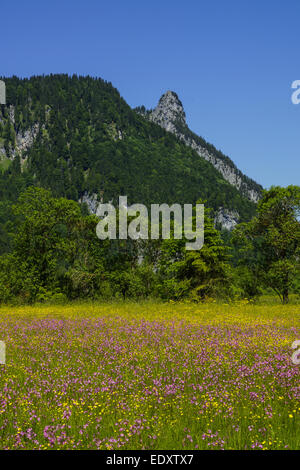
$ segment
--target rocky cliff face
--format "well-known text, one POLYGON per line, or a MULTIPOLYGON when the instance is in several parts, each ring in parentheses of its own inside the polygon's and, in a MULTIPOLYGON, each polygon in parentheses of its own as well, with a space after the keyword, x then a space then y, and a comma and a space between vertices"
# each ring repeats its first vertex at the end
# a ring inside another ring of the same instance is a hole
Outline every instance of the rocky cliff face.
POLYGON ((202 157, 211 163, 222 175, 228 182, 234 186, 245 196, 250 200, 256 203, 259 199, 261 195, 262 187, 242 173, 230 159, 217 150, 211 145, 206 143, 203 139, 192 132, 188 127, 186 123, 186 117, 183 106, 176 93, 172 91, 167 91, 160 99, 157 107, 153 110, 141 113, 150 120, 156 123, 168 131, 174 134, 197 152, 202 157))
POLYGON ((78 202, 81 203, 85 203, 87 206, 89 213, 94 214, 98 213, 97 212, 97 209, 100 203, 100 201, 98 201, 98 198, 96 193, 88 194, 88 192, 85 192, 78 202))
POLYGON ((232 230, 239 222, 239 216, 238 212, 228 210, 222 207, 220 207, 215 216, 214 221, 216 226, 220 226, 223 228, 221 229, 232 230))
POLYGON ((171 91, 167 91, 160 99, 158 104, 156 108, 149 113, 149 119, 164 128, 168 131, 178 135, 178 128, 183 125, 184 127, 186 124, 186 116, 184 111, 183 106, 176 93, 171 91))
MULTIPOLYGON (((30 149, 34 142, 38 134, 40 127, 39 123, 35 123, 33 126, 23 131, 19 131, 15 133, 15 141, 14 145, 10 145, 9 154, 13 158, 17 155, 22 156, 21 163, 22 165, 26 160, 26 151, 30 149)), ((15 111, 14 106, 11 105, 8 111, 9 119, 12 125, 15 126, 15 111)), ((7 157, 6 152, 4 145, 0 145, 0 157, 7 157)))

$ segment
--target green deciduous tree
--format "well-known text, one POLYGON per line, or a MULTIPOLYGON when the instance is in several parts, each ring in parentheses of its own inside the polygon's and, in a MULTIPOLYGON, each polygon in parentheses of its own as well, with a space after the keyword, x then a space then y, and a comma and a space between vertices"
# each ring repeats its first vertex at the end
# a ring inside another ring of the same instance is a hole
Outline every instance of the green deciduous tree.
POLYGON ((163 279, 162 287, 163 295, 179 299, 183 297, 188 296, 196 300, 204 300, 209 297, 212 297, 225 292, 228 287, 230 267, 228 263, 229 256, 228 251, 223 242, 219 233, 214 227, 213 221, 210 217, 210 211, 205 208, 204 225, 204 245, 201 250, 193 250, 189 251, 185 249, 185 244, 186 240, 165 240, 162 244, 162 255, 160 265, 160 274, 163 279))
POLYGON ((14 210, 19 220, 14 238, 12 251, 0 259, 1 269, 0 283, 2 287, 2 299, 7 300, 10 291, 11 298, 18 297, 22 300, 30 302, 54 293, 62 293, 70 298, 78 296, 93 296, 102 278, 103 261, 102 254, 104 244, 96 237, 95 229, 98 219, 94 216, 82 216, 80 205, 73 201, 62 198, 54 198, 49 191, 36 187, 29 187, 19 198, 14 210))
POLYGON ((289 291, 300 269, 300 225, 299 221, 300 211, 300 186, 289 186, 285 188, 279 187, 271 187, 269 191, 264 191, 262 199, 258 202, 257 216, 248 223, 241 224, 235 229, 234 236, 235 243, 239 245, 241 260, 264 286, 270 287, 276 292, 284 303, 289 302, 289 291))

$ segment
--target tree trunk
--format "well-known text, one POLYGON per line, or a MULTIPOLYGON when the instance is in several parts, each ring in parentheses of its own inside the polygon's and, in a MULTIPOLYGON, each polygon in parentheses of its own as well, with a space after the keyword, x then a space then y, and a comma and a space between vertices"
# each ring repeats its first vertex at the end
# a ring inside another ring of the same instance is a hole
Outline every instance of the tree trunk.
POLYGON ((289 292, 288 288, 285 288, 283 292, 283 304, 288 304, 289 300, 289 292))

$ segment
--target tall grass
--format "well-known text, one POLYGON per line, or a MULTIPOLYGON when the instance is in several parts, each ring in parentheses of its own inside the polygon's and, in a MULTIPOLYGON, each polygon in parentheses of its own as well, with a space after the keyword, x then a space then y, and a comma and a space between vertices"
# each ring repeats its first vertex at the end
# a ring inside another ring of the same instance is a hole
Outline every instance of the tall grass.
POLYGON ((300 339, 300 305, 253 305, 243 302, 233 305, 206 304, 202 305, 170 303, 164 304, 147 302, 140 304, 131 302, 114 304, 76 304, 61 306, 4 307, 0 309, 0 339, 7 343, 7 364, 0 367, 0 448, 8 449, 300 449, 300 391, 299 384, 300 368, 291 361, 293 340, 300 339))

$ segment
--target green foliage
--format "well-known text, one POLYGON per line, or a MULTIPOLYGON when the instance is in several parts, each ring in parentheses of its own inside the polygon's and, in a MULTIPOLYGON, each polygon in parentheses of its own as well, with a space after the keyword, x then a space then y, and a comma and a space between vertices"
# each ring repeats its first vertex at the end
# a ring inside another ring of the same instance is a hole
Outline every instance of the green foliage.
POLYGON ((209 211, 206 208, 204 220, 205 242, 201 250, 185 250, 185 244, 186 240, 165 240, 162 244, 162 256, 160 262, 160 274, 163 280, 161 291, 163 297, 170 297, 177 300, 184 297, 188 296, 196 301, 203 300, 207 298, 224 294, 229 285, 229 274, 230 268, 228 263, 229 259, 228 251, 223 242, 218 231, 214 228, 212 220, 209 215, 209 211))
POLYGON ((144 298, 153 293, 155 284, 155 276, 152 266, 146 263, 137 265, 138 243, 130 240, 99 240, 96 235, 97 217, 83 214, 79 203, 62 198, 54 198, 48 190, 36 187, 31 187, 21 194, 13 209, 16 232, 11 234, 11 251, 0 256, 0 301, 7 302, 16 299, 20 302, 53 302, 59 300, 82 298, 109 298, 116 296, 144 298))
POLYGON ((44 300, 55 293, 63 293, 70 296, 76 295, 76 283, 72 277, 74 270, 79 271, 81 276, 80 293, 91 293, 86 286, 87 282, 84 275, 89 278, 89 269, 93 268, 93 272, 90 276, 94 279, 100 264, 96 257, 92 259, 93 250, 90 249, 90 241, 97 242, 95 231, 97 219, 93 217, 82 217, 80 207, 77 203, 61 198, 57 199, 52 197, 50 192, 41 188, 31 187, 21 195, 17 203, 14 207, 14 213, 19 220, 13 239, 13 248, 11 252, 1 258, 2 270, 2 284, 6 287, 1 297, 6 301, 8 296, 21 298, 25 301, 44 300))
POLYGON ((33 145, 21 156, 21 160, 14 159, 11 166, 4 168, 0 177, 0 199, 15 200, 22 191, 33 184, 49 189, 55 197, 64 197, 78 201, 86 193, 101 193, 105 201, 114 200, 120 195, 127 195, 130 203, 137 202, 148 205, 152 203, 195 203, 199 197, 206 199, 208 206, 216 210, 221 206, 239 211, 242 221, 251 219, 256 207, 235 188, 223 179, 219 172, 208 162, 174 136, 131 109, 112 85, 100 79, 62 75, 51 75, 19 79, 15 77, 5 79, 7 90, 7 105, 0 108, 0 118, 3 122, 0 133, 5 145, 7 156, 11 156, 16 147, 15 134, 22 135, 38 124, 38 131, 33 145), (14 124, 9 117, 11 104, 14 108, 14 124))
POLYGON ((299 187, 273 188, 271 194, 266 192, 258 210, 258 216, 247 224, 242 224, 235 230, 233 238, 237 246, 231 257, 229 249, 230 237, 226 237, 214 228, 209 209, 205 209, 205 243, 201 250, 189 251, 185 248, 186 239, 152 240, 99 240, 96 235, 97 216, 86 214, 85 208, 74 201, 63 198, 56 198, 47 190, 37 187, 30 187, 20 195, 14 206, 7 202, 0 203, 0 230, 4 225, 0 261, 0 302, 10 302, 31 303, 36 301, 50 303, 82 298, 101 299, 123 298, 142 299, 159 296, 164 299, 202 301, 211 298, 257 298, 262 292, 262 287, 272 287, 286 302, 290 290, 300 293, 299 250, 299 223, 297 217, 299 206, 299 187))
MULTIPOLYGON (((243 183, 259 191, 261 187, 244 177, 240 192, 228 183, 213 166, 171 134, 139 115, 147 110, 132 110, 112 85, 100 79, 62 75, 52 75, 27 79, 6 78, 8 104, 0 107, 0 146, 4 156, 0 163, 0 301, 47 302, 81 298, 143 298, 159 296, 165 299, 189 298, 198 301, 213 297, 258 297, 264 288, 272 288, 287 303, 290 291, 299 292, 299 187, 274 188, 264 193, 255 218, 256 206, 243 196, 243 183), (116 204, 118 195, 128 195, 128 203, 195 203, 200 197, 212 211, 205 214, 205 245, 200 251, 185 251, 185 240, 146 241, 118 240, 99 241, 94 230, 99 219, 88 214, 87 206, 77 204, 85 195, 96 193, 105 202, 112 200, 116 204), (221 233, 214 228, 212 221, 213 213, 221 206, 239 213, 243 224, 236 229, 232 240, 228 232, 221 233), (33 145, 20 155, 17 150, 17 142, 24 133, 36 132, 33 145)), ((233 165, 229 159, 201 138, 193 135, 199 144, 228 164, 233 165)), ((191 132, 182 128, 183 133, 191 132)))
POLYGON ((300 251, 300 225, 299 221, 300 209, 300 186, 288 186, 287 188, 273 187, 268 191, 264 191, 263 196, 257 207, 257 216, 248 223, 242 224, 235 229, 234 237, 235 243, 239 246, 240 262, 247 266, 252 275, 265 286, 272 288, 279 296, 285 304, 289 299, 289 293, 295 281, 299 276, 300 265, 299 261, 300 251))

